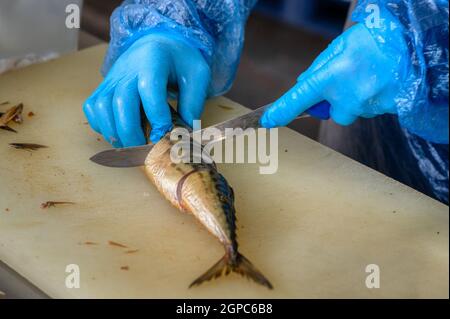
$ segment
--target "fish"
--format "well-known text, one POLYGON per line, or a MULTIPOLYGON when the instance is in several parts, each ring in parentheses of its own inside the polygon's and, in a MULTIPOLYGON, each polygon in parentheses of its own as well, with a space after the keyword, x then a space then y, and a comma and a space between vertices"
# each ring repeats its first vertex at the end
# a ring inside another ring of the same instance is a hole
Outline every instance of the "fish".
MULTIPOLYGON (((236 219, 235 198, 233 189, 222 174, 220 174, 215 163, 211 161, 196 163, 192 161, 176 163, 171 160, 171 148, 178 141, 171 141, 169 132, 157 143, 153 147, 146 158, 144 168, 146 175, 164 197, 180 211, 190 213, 223 245, 225 252, 224 256, 209 269, 192 282, 189 287, 197 286, 204 282, 233 272, 248 278, 272 290, 272 285, 266 277, 244 256, 239 252, 236 231, 236 219)), ((174 129, 189 127, 175 114, 174 119, 174 129)), ((191 138, 190 144, 191 148, 193 142, 191 138)))

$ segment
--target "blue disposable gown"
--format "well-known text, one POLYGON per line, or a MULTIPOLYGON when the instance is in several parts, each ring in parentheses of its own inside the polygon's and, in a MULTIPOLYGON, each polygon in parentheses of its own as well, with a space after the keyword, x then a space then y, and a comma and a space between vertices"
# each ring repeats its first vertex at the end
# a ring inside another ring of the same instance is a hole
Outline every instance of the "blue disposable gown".
POLYGON ((245 23, 252 8, 258 0, 126 0, 114 12, 111 17, 111 41, 102 71, 106 73, 115 61, 135 40, 144 35, 154 32, 166 31, 170 33, 176 32, 201 51, 211 67, 213 78, 209 94, 211 96, 216 96, 225 93, 232 85, 239 62, 244 40, 245 23))
MULTIPOLYGON (((380 143, 379 154, 367 155, 364 160, 361 149, 356 155, 360 160, 393 177, 445 203, 449 201, 448 181, 449 155, 449 104, 449 5, 447 0, 360 0, 353 14, 353 21, 363 23, 367 17, 366 5, 373 4, 379 5, 381 17, 388 14, 394 17, 401 28, 408 47, 411 63, 407 78, 397 99, 398 123, 388 115, 368 125, 373 128, 371 136, 356 136, 354 142, 357 147, 364 148, 362 144, 374 139, 374 135, 383 141, 374 144, 380 143)), ((377 35, 376 39, 383 45, 383 38, 389 36, 389 30, 382 31, 371 29, 377 35)))
MULTIPOLYGON (((382 158, 385 166, 393 165, 397 168, 403 168, 403 172, 391 172, 387 169, 382 169, 380 165, 371 165, 406 183, 411 179, 402 178, 402 174, 414 175, 413 182, 408 183, 415 188, 414 181, 424 186, 418 188, 422 191, 443 201, 448 203, 448 79, 448 2, 441 0, 360 0, 353 15, 353 21, 364 23, 368 15, 366 9, 368 4, 377 5, 382 19, 384 13, 397 21, 396 26, 401 28, 409 50, 411 62, 404 88, 397 98, 398 119, 401 127, 392 135, 381 134, 387 149, 399 143, 399 137, 406 145, 409 153, 417 162, 414 169, 397 164, 402 162, 402 153, 398 157, 374 155, 373 158, 382 158)), ((111 41, 103 67, 104 75, 118 57, 137 39, 143 35, 156 32, 178 33, 201 51, 211 67, 213 78, 209 93, 210 97, 223 94, 230 88, 235 76, 244 40, 245 23, 250 12, 257 0, 127 0, 113 12, 111 19, 111 41)), ((389 30, 373 30, 381 47, 384 43, 383 38, 389 36, 389 30)), ((363 141, 354 140, 355 145, 362 145, 363 141)), ((392 128, 386 128, 386 132, 392 132, 392 128)), ((383 130, 382 123, 377 128, 383 130)))

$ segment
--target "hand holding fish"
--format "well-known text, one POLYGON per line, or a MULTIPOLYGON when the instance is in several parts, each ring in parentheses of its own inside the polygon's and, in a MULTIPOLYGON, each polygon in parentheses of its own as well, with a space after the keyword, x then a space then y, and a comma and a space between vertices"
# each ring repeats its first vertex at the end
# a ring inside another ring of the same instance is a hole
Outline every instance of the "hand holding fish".
POLYGON ((200 118, 211 79, 210 69, 199 50, 187 43, 180 37, 170 37, 166 34, 153 33, 139 39, 120 56, 106 76, 103 82, 84 104, 84 111, 91 127, 115 147, 125 147, 145 144, 144 134, 141 127, 141 119, 140 104, 142 103, 146 116, 150 122, 152 129, 150 137, 151 141, 155 143, 172 128, 171 112, 167 103, 167 85, 179 89, 179 113, 186 123, 192 125, 193 121, 200 118))

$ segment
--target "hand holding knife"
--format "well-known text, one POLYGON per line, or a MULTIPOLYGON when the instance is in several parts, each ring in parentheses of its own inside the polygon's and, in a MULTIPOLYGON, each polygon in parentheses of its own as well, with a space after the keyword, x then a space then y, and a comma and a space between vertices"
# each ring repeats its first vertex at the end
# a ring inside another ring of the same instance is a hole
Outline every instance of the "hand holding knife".
MULTIPOLYGON (((135 167, 144 165, 146 157, 153 146, 153 144, 146 145, 135 147, 111 149, 98 153, 89 159, 92 161, 103 166, 124 168, 125 167, 135 167)), ((273 104, 269 104, 243 115, 201 130, 202 132, 208 129, 214 128, 222 133, 221 137, 213 141, 220 141, 226 138, 225 129, 231 129, 240 128, 244 131, 249 128, 261 128, 260 119, 265 110, 273 104)), ((326 101, 322 101, 309 109, 304 113, 297 117, 297 119, 309 117, 314 117, 321 120, 328 120, 330 117, 330 104, 326 101)))

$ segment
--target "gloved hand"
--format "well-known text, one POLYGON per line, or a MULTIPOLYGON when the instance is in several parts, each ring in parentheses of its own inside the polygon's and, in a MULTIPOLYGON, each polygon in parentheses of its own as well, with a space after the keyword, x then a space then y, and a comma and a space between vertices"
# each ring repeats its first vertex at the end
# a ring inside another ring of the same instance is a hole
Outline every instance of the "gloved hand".
POLYGON ((342 125, 348 125, 352 123, 359 117, 369 118, 386 113, 397 113, 396 102, 396 96, 399 92, 405 69, 409 60, 408 51, 399 31, 392 30, 399 33, 394 47, 387 51, 381 49, 368 29, 362 24, 357 24, 348 30, 335 40, 331 44, 315 61, 309 69, 298 78, 297 84, 281 97, 262 115, 261 122, 262 127, 269 128, 286 125, 315 104, 325 100, 331 104, 330 116, 335 122, 342 125))
POLYGON ((190 45, 182 37, 166 32, 146 35, 134 42, 117 60, 107 74, 103 82, 87 100, 83 107, 86 116, 91 127, 115 147, 137 146, 146 143, 141 126, 140 103, 142 102, 145 113, 150 122, 152 129, 150 136, 151 141, 155 143, 172 128, 172 117, 167 101, 167 85, 179 88, 179 105, 178 110, 182 118, 190 125, 201 116, 211 78, 210 68, 199 50, 190 45))

